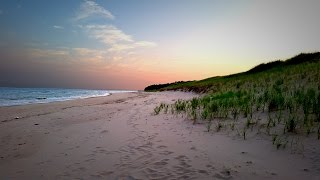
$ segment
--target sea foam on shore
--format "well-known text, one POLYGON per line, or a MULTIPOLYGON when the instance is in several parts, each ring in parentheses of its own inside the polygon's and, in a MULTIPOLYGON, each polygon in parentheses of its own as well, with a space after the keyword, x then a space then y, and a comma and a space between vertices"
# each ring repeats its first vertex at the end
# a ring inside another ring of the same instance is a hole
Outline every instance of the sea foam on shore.
POLYGON ((75 89, 70 89, 48 88, 18 88, 4 87, 0 87, 0 106, 9 106, 20 105, 40 103, 46 103, 58 101, 64 101, 68 100, 88 98, 92 97, 107 96, 113 93, 135 92, 136 91, 113 90, 97 90, 75 89))

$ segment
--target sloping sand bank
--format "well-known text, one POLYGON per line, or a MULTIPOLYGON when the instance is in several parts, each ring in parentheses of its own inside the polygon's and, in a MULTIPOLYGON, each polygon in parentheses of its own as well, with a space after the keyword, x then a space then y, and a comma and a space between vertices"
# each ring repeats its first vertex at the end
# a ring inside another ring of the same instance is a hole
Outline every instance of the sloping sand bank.
POLYGON ((135 93, 114 94, 110 96, 53 103, 0 108, 0 179, 320 179, 320 155, 319 146, 320 142, 314 139, 309 144, 305 144, 303 152, 293 153, 290 148, 277 150, 273 145, 271 141, 257 136, 244 140, 240 137, 221 132, 206 132, 206 128, 200 124, 194 125, 183 117, 169 114, 152 115, 154 107, 161 102, 170 103, 174 100, 193 98, 196 94, 177 92, 148 93, 141 92, 135 93))

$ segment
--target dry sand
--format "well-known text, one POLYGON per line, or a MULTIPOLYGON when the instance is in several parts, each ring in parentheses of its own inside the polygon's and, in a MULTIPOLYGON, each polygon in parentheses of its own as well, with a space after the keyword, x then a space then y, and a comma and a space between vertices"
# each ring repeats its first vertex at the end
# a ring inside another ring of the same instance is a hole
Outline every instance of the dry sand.
POLYGON ((61 102, 0 108, 0 179, 157 179, 320 179, 320 160, 319 141, 313 140, 305 145, 302 153, 291 153, 290 148, 277 150, 270 140, 257 136, 244 140, 240 137, 221 132, 206 132, 204 125, 196 125, 182 117, 169 114, 152 115, 154 107, 161 102, 169 103, 177 99, 190 99, 196 94, 177 92, 170 92, 150 93, 141 92, 137 93, 112 94, 111 96, 61 102))

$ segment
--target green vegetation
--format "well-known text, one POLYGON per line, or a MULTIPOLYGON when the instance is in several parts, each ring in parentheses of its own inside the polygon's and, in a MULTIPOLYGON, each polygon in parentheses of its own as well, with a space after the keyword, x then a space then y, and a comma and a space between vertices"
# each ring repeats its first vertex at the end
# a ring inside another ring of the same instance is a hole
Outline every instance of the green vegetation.
POLYGON ((190 82, 192 81, 179 81, 177 82, 171 83, 161 84, 157 84, 151 85, 145 88, 144 90, 147 91, 156 91, 167 87, 172 86, 179 84, 179 85, 190 82))
MULTIPOLYGON (((315 53, 301 54, 285 61, 279 61, 281 60, 270 62, 265 64, 261 64, 245 72, 226 76, 221 76, 213 77, 205 79, 198 81, 181 81, 172 83, 153 85, 146 87, 144 91, 157 91, 176 90, 191 91, 199 93, 208 93, 220 91, 224 88, 224 82, 237 81, 236 85, 240 88, 244 84, 246 79, 252 75, 258 78, 260 73, 264 74, 267 73, 272 74, 275 72, 281 73, 282 70, 292 66, 298 65, 306 63, 319 63, 320 56, 320 52, 315 53)), ((305 75, 309 72, 305 71, 305 75)), ((299 74, 302 75, 304 74, 299 74)))
MULTIPOLYGON (((308 136, 312 134, 316 134, 318 139, 320 138, 320 53, 314 53, 310 54, 301 54, 286 61, 277 61, 259 65, 252 69, 246 72, 227 76, 209 78, 204 80, 171 84, 157 90, 185 90, 206 93, 200 97, 189 100, 177 100, 174 104, 170 105, 172 114, 185 114, 195 123, 199 122, 207 124, 207 130, 210 131, 212 123, 216 124, 216 131, 230 127, 231 130, 237 130, 239 135, 243 136, 244 139, 248 138, 248 130, 258 129, 258 133, 264 132, 268 135, 272 136, 272 142, 278 148, 287 146, 289 135, 294 136, 304 134, 308 136)), ((155 108, 155 114, 159 114, 166 105, 162 104, 155 108)))

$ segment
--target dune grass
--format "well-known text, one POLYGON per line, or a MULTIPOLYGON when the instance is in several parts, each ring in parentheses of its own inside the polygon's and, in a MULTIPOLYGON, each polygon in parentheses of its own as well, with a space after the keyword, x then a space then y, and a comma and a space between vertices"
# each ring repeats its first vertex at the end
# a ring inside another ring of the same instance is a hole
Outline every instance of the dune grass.
POLYGON ((288 144, 288 134, 303 134, 307 136, 312 134, 316 134, 318 139, 320 138, 320 57, 318 53, 314 53, 311 57, 302 56, 308 59, 304 61, 292 58, 283 65, 279 62, 275 63, 277 65, 257 66, 256 70, 229 76, 210 78, 202 81, 177 83, 160 90, 194 90, 206 93, 200 97, 189 100, 178 100, 173 104, 169 105, 163 104, 155 108, 155 114, 159 114, 164 108, 171 108, 171 113, 178 114, 184 114, 195 123, 206 123, 207 131, 211 131, 214 128, 210 127, 215 123, 215 130, 229 129, 236 132, 246 140, 248 134, 248 130, 255 128, 259 132, 263 132, 272 137, 272 142, 277 148, 284 147, 288 144), (261 120, 261 116, 266 116, 265 120, 261 120))

